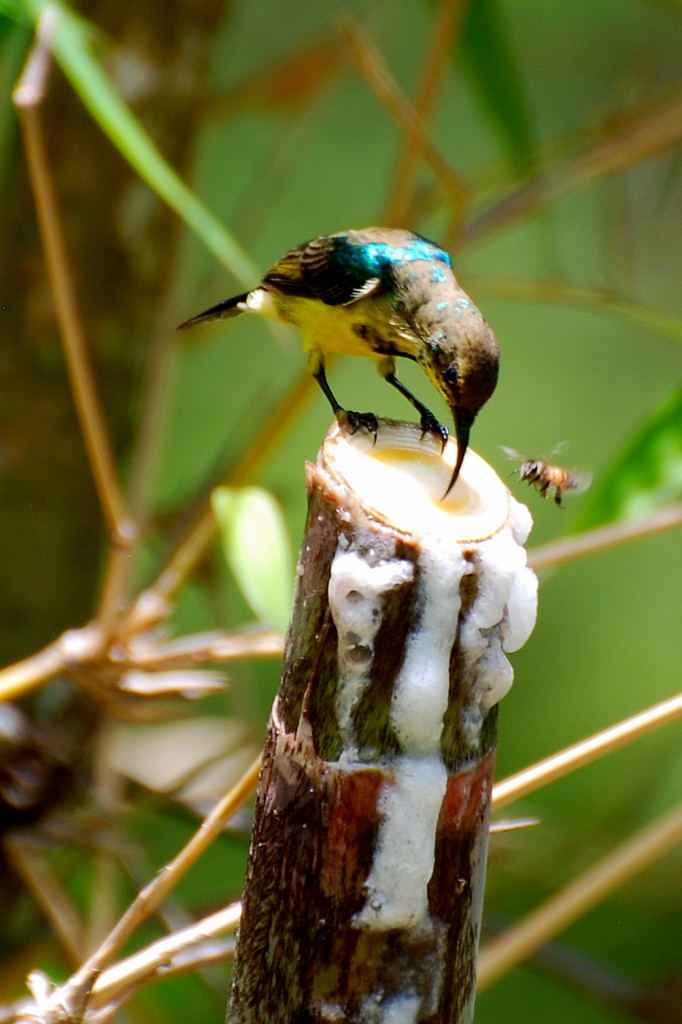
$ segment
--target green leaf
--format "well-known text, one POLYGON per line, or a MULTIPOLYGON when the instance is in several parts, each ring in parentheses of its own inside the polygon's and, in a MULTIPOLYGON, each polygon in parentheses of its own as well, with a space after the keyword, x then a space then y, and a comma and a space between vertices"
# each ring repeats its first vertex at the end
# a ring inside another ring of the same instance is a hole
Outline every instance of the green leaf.
MULTIPOLYGON (((238 244, 182 181, 161 155, 148 135, 117 92, 91 51, 95 30, 63 4, 49 4, 58 7, 59 15, 52 46, 55 58, 85 106, 107 136, 140 176, 196 232, 206 245, 240 282, 250 286, 258 277, 258 271, 238 244)), ((26 8, 36 21, 47 5, 46 0, 24 0, 26 8)))
POLYGON ((17 130, 17 122, 16 111, 11 101, 12 90, 20 72, 30 40, 30 21, 5 17, 3 0, 0 0, 0 180, 4 189, 12 179, 5 176, 5 169, 10 161, 16 159, 15 141, 17 130))
POLYGON ((601 479, 599 488, 573 524, 573 531, 588 529, 614 520, 639 518, 663 504, 680 499, 682 495, 682 387, 672 392, 646 421, 627 447, 601 479))
POLYGON ((219 529, 226 560, 246 600, 258 618, 280 632, 285 633, 288 624, 293 591, 292 559, 288 535, 280 507, 268 491, 255 487, 237 488, 219 487, 212 492, 212 507, 219 529))
POLYGON ((467 6, 460 37, 461 53, 466 70, 494 126, 516 172, 526 177, 533 165, 530 119, 520 76, 514 56, 510 47, 498 0, 471 0, 467 6))
POLYGON ((9 18, 13 20, 20 20, 26 16, 21 0, 0 0, 0 16, 9 18))

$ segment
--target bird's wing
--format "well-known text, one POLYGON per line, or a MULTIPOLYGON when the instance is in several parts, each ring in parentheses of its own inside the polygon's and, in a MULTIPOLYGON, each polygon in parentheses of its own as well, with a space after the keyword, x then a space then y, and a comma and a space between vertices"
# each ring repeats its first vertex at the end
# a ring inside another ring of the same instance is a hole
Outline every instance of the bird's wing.
POLYGON ((340 258, 336 240, 333 236, 314 239, 289 251, 265 274, 262 285, 267 289, 298 297, 317 299, 331 306, 348 305, 381 290, 383 284, 379 278, 368 276, 360 267, 340 258))

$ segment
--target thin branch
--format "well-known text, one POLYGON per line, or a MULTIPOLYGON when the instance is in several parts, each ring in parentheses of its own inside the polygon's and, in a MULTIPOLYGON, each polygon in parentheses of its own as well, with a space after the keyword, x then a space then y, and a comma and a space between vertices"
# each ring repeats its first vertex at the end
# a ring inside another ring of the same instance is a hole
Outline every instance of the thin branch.
POLYGON ((624 299, 611 292, 588 288, 557 280, 544 280, 540 281, 501 277, 474 277, 467 275, 466 288, 475 294, 484 294, 497 298, 597 308, 619 316, 675 341, 682 342, 682 319, 624 299))
POLYGON ((480 953, 478 969, 478 991, 482 991, 587 912, 621 886, 661 858, 682 840, 682 803, 619 846, 576 878, 518 924, 487 944, 480 953))
POLYGON ((67 983, 70 993, 78 993, 95 973, 99 973, 120 947, 153 912, 188 870, 222 832, 226 823, 249 797, 257 782, 261 761, 259 756, 237 784, 221 799, 189 841, 181 850, 138 895, 99 947, 67 983))
POLYGON ((462 227, 452 245, 455 249, 506 229, 512 224, 537 212, 563 196, 628 167, 674 145, 682 135, 682 95, 676 94, 664 102, 626 123, 623 118, 608 135, 566 161, 539 174, 529 182, 512 191, 491 207, 462 227))
POLYGON ((0 669, 0 702, 10 701, 19 697, 59 674, 64 668, 64 658, 60 643, 60 637, 46 647, 22 660, 0 669))
POLYGON ((618 723, 555 754, 550 756, 496 784, 493 790, 493 806, 496 811, 579 768, 653 731, 682 717, 682 693, 618 723))
POLYGON ((246 659, 267 659, 281 656, 283 649, 282 636, 267 629, 250 630, 234 633, 206 632, 178 638, 163 644, 154 644, 143 638, 138 642, 133 641, 129 646, 129 655, 131 666, 149 672, 212 662, 227 662, 246 659))
POLYGON ((426 135, 420 114, 404 95, 397 82, 391 74, 380 53, 371 43, 354 20, 346 16, 340 23, 340 31, 364 79, 382 104, 386 108, 405 135, 409 144, 432 170, 449 199, 454 219, 457 223, 468 200, 468 187, 426 135))
MULTIPOLYGON (((234 954, 234 940, 218 941, 218 936, 237 927, 241 912, 241 904, 235 903, 188 926, 156 941, 101 973, 93 984, 85 1016, 86 1024, 101 1024, 141 987, 154 981, 190 972, 196 972, 205 967, 230 959, 234 954)), ((35 1006, 30 999, 23 998, 14 1004, 0 1006, 0 1022, 10 1024, 18 1019, 35 1019, 35 1006)), ((62 997, 58 988, 51 993, 52 1002, 58 1003, 62 997)))
MULTIPOLYGON (((226 823, 250 795, 256 784, 261 764, 259 756, 236 785, 217 804, 188 842, 181 850, 138 895, 99 947, 63 985, 51 991, 48 980, 41 973, 29 979, 34 998, 33 1005, 23 1005, 15 1019, 51 1022, 85 1019, 95 985, 101 979, 104 966, 142 923, 151 915, 180 879, 221 833, 226 823)), ((236 905, 222 912, 222 923, 226 915, 231 924, 238 916, 240 908, 236 905)), ((133 974, 141 969, 138 961, 134 960, 133 974)), ((167 941, 172 948, 176 938, 172 935, 167 941)), ((129 979, 125 984, 126 991, 132 986, 129 979)), ((194 929, 201 929, 201 921, 194 929)), ((166 959, 171 955, 165 949, 166 959)))
MULTIPOLYGON (((421 126, 425 126, 437 100, 443 79, 451 59, 456 33, 460 25, 465 3, 461 0, 441 0, 431 24, 431 30, 425 48, 425 61, 414 105, 414 112, 421 126)), ((382 220, 386 225, 402 226, 406 221, 410 205, 410 198, 419 157, 419 152, 406 132, 402 149, 397 161, 386 207, 382 220)))
POLYGON ((107 552, 107 556, 102 575, 102 580, 97 601, 96 614, 97 619, 105 629, 114 629, 121 612, 124 602, 123 597, 131 563, 131 552, 119 546, 111 546, 107 552))
POLYGON ((85 946, 85 928, 70 898, 47 868, 42 855, 37 852, 37 845, 32 839, 30 834, 21 830, 14 830, 3 839, 3 850, 14 870, 22 880, 57 935, 70 962, 75 966, 81 963, 85 946))
MULTIPOLYGON (((81 951, 81 958, 98 945, 116 920, 119 902, 118 883, 118 867, 110 849, 102 848, 95 851, 91 863, 90 892, 87 911, 87 940, 81 951)), ((113 723, 111 717, 105 716, 100 723, 94 738, 91 782, 94 804, 104 820, 115 821, 117 811, 123 803, 123 779, 113 766, 110 750, 113 736, 113 723)))
POLYGON ((637 539, 678 527, 682 524, 682 502, 665 506, 648 515, 633 521, 623 521, 596 528, 573 537, 566 538, 537 547, 529 552, 528 563, 535 570, 556 566, 589 555, 595 554, 637 539))
MULTIPOLYGON (((153 943, 101 973, 93 987, 90 1007, 95 1009, 113 1001, 120 994, 131 995, 133 988, 149 981, 152 976, 160 974, 164 976, 181 971, 188 961, 194 970, 199 966, 195 957, 191 961, 187 955, 191 950, 228 931, 233 930, 238 926, 241 912, 241 904, 235 903, 153 943)), ((220 952, 221 960, 230 955, 231 950, 222 945, 220 952)), ((215 960, 215 950, 211 957, 215 960)))
MULTIPOLYGON (((127 492, 131 512, 142 531, 146 528, 155 486, 161 448, 168 419, 172 382, 178 362, 178 343, 169 326, 177 298, 182 270, 179 252, 182 223, 178 220, 174 224, 168 246, 169 255, 148 346, 145 355, 141 393, 144 399, 131 450, 127 492)), ((114 549, 109 551, 105 567, 97 612, 98 619, 106 623, 115 620, 121 601, 129 595, 131 578, 135 568, 135 560, 114 549)))
MULTIPOLYGON (((133 983, 127 990, 122 987, 102 1008, 87 1014, 85 1024, 104 1024, 144 985, 190 973, 199 974, 209 968, 233 959, 235 950, 235 939, 213 939, 196 946, 186 952, 181 953, 160 965, 137 985, 133 983)), ((223 1001, 224 991, 218 997, 223 1001)))
MULTIPOLYGON (((60 674, 75 677, 83 685, 82 673, 86 668, 93 681, 98 669, 105 669, 106 683, 97 693, 115 695, 117 686, 126 692, 132 692, 129 678, 124 684, 124 678, 136 670, 149 676, 169 670, 187 668, 209 662, 228 662, 236 660, 276 658, 282 654, 283 641, 280 635, 264 628, 249 628, 233 633, 209 632, 185 636, 163 643, 146 635, 138 637, 120 632, 108 637, 94 620, 80 629, 68 630, 44 649, 21 661, 0 669, 0 702, 15 699, 60 674)), ((193 687, 188 673, 182 680, 178 675, 175 686, 172 679, 159 680, 158 692, 196 693, 211 686, 208 672, 204 674, 205 687, 197 677, 193 687)), ((139 618, 137 625, 149 626, 139 618)))
POLYGON ((89 624, 81 629, 68 631, 62 634, 43 649, 24 659, 0 670, 0 701, 13 700, 63 672, 72 664, 78 664, 91 659, 102 650, 102 635, 97 624, 89 624))
POLYGON ((173 381, 177 368, 179 348, 176 331, 168 332, 176 306, 182 273, 182 261, 179 254, 181 231, 179 221, 174 227, 169 241, 170 253, 161 288, 161 298, 157 307, 145 357, 142 393, 145 397, 135 435, 130 463, 129 484, 129 498, 131 507, 139 522, 144 523, 149 513, 158 467, 159 453, 163 442, 173 381))
POLYGON ((50 48, 59 15, 56 7, 47 7, 39 21, 35 43, 13 95, 22 127, 28 166, 66 362, 80 424, 98 494, 112 544, 124 548, 129 548, 135 540, 136 530, 125 509, 119 486, 112 453, 99 403, 75 296, 75 291, 62 227, 49 169, 49 162, 40 113, 50 64, 50 48))

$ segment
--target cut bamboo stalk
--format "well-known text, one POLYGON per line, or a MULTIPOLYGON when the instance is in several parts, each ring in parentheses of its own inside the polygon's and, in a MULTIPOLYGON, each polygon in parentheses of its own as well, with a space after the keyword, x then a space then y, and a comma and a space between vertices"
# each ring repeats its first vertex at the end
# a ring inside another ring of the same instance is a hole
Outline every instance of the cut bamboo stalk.
POLYGON ((228 1022, 232 1024, 418 1024, 464 1024, 472 1019, 495 744, 496 706, 512 684, 512 671, 505 653, 522 646, 535 625, 536 578, 526 565, 525 544, 531 516, 481 458, 469 450, 456 486, 443 501, 457 451, 453 441, 444 450, 413 425, 381 420, 377 438, 332 426, 315 466, 308 465, 309 514, 298 570, 298 583, 279 691, 273 707, 260 782, 228 1022))

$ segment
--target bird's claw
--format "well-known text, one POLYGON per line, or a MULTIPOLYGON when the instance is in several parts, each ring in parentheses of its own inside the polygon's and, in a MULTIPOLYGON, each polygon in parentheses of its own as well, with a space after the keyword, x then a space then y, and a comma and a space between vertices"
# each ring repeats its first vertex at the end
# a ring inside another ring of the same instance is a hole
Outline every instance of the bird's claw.
POLYGON ((435 438, 440 440, 441 446, 441 453, 443 452, 447 443, 449 436, 449 430, 445 425, 439 422, 433 414, 429 413, 424 413, 421 418, 422 439, 428 433, 432 434, 435 438))
POLYGON ((375 444, 378 430, 378 422, 376 416, 372 413, 362 413, 349 410, 338 410, 336 415, 339 423, 348 429, 351 434, 362 428, 372 435, 375 444))

